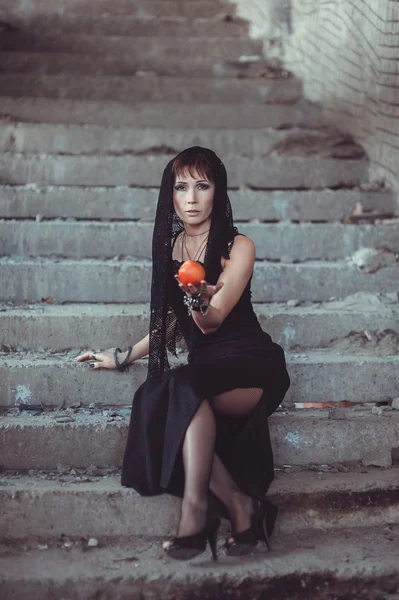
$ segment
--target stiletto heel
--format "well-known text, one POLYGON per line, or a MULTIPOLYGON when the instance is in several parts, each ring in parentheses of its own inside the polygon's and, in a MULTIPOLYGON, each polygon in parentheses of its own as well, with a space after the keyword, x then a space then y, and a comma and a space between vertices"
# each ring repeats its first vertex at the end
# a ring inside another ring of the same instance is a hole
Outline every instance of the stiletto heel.
POLYGON ((259 541, 265 542, 269 552, 271 549, 270 541, 269 539, 273 531, 278 512, 278 508, 266 499, 262 501, 253 499, 253 513, 251 517, 251 526, 246 530, 232 536, 233 542, 226 541, 224 548, 227 555, 238 556, 247 554, 253 551, 259 541))
POLYGON ((180 560, 188 560, 195 557, 205 551, 208 540, 210 545, 213 559, 217 561, 217 535, 220 524, 220 520, 219 517, 208 518, 207 523, 202 531, 196 534, 189 536, 175 538, 171 540, 172 544, 163 550, 172 558, 180 560))

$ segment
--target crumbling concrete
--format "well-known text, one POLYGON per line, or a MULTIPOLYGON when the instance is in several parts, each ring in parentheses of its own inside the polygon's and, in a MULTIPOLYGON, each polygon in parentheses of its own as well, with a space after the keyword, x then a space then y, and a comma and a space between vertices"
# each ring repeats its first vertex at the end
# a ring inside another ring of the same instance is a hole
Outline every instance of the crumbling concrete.
POLYGON ((133 58, 131 53, 117 54, 104 56, 101 66, 93 60, 93 56, 64 53, 50 55, 46 52, 20 53, 12 51, 8 53, 3 52, 0 56, 0 64, 1 72, 13 74, 34 74, 41 75, 44 63, 48 75, 73 74, 79 71, 80 75, 97 76, 101 75, 108 76, 150 76, 155 74, 163 77, 168 76, 192 77, 194 72, 198 79, 206 77, 276 79, 276 72, 261 56, 255 55, 256 60, 246 60, 245 54, 243 61, 223 58, 194 58, 189 62, 181 58, 171 57, 160 55, 156 58, 151 56, 133 58))
MULTIPOLYGON (((48 219, 57 218, 124 220, 142 219, 154 220, 158 189, 143 189, 120 186, 112 188, 103 187, 51 186, 32 184, 22 186, 0 186, 1 216, 8 218, 34 218, 38 215, 48 219)), ((340 221, 352 213, 356 206, 360 203, 366 213, 389 216, 394 213, 396 199, 390 191, 370 192, 355 190, 322 190, 318 191, 274 190, 255 191, 251 190, 230 190, 229 194, 232 204, 234 216, 237 221, 247 221, 253 219, 264 221, 290 220, 295 221, 340 221)))
POLYGON ((224 81, 217 78, 203 78, 200 86, 198 78, 186 77, 158 77, 154 75, 125 77, 121 76, 55 75, 36 75, 0 74, 0 90, 2 95, 17 97, 38 97, 125 101, 128 97, 130 102, 141 102, 162 101, 190 103, 190 102, 227 103, 245 102, 250 103, 289 103, 298 101, 301 97, 302 87, 300 81, 293 78, 277 80, 248 79, 244 87, 239 79, 228 79, 224 81))
MULTIPOLYGON (((59 464, 71 468, 87 468, 93 465, 102 468, 119 468, 122 462, 130 415, 130 409, 117 410, 91 409, 83 406, 79 409, 68 409, 64 411, 45 412, 34 416, 25 411, 17 415, 18 411, 11 411, 11 416, 0 417, 0 455, 3 468, 26 471, 30 469, 55 470, 59 464)), ((286 470, 290 472, 290 465, 331 465, 361 460, 381 452, 392 459, 392 449, 399 449, 399 415, 397 411, 387 412, 381 417, 373 415, 370 406, 345 408, 345 420, 329 419, 329 410, 299 410, 288 414, 277 412, 269 420, 275 465, 287 465, 286 470)))
MULTIPOLYGON (((31 473, 28 477, 19 476, 2 476, 0 490, 3 521, 1 531, 1 539, 42 538, 57 538, 63 534, 71 537, 124 538, 133 535, 152 536, 173 534, 178 524, 180 500, 172 496, 141 497, 133 489, 121 487, 119 476, 74 478, 69 478, 68 484, 31 473)), ((269 494, 270 499, 280 505, 281 513, 277 531, 292 533, 310 529, 332 530, 348 527, 374 527, 394 523, 399 524, 399 480, 397 470, 393 469, 377 474, 370 470, 366 473, 320 473, 307 472, 279 475, 272 484, 269 494), (375 502, 381 503, 380 510, 375 510, 375 502)))
POLYGON ((23 14, 27 15, 54 14, 62 15, 66 13, 73 13, 77 20, 81 15, 94 16, 99 14, 128 15, 143 19, 151 17, 176 16, 195 18, 208 18, 227 14, 234 15, 235 11, 234 5, 223 0, 214 1, 210 0, 202 0, 198 2, 183 2, 179 0, 153 0, 144 4, 139 0, 120 0, 116 3, 111 0, 60 0, 56 6, 51 0, 30 0, 28 5, 25 0, 2 0, 2 9, 5 16, 9 13, 13 15, 23 14))
MULTIPOLYGON (((150 152, 145 156, 86 156, 82 157, 32 154, 4 153, 0 156, 0 176, 3 183, 16 185, 27 184, 102 186, 131 186, 154 187, 159 183, 165 164, 176 152, 176 148, 161 149, 162 154, 150 152)), ((239 156, 226 156, 225 161, 231 187, 249 186, 269 189, 284 188, 294 189, 343 186, 353 187, 365 181, 367 174, 367 164, 365 160, 341 160, 294 156, 274 156, 250 158, 239 156)))
MULTIPOLYGON (((98 35, 83 33, 66 33, 64 17, 61 23, 52 23, 56 33, 49 28, 45 32, 36 30, 33 22, 29 19, 29 30, 20 25, 21 29, 4 33, 1 40, 2 57, 9 56, 8 51, 18 53, 33 52, 40 56, 40 53, 49 53, 41 56, 42 63, 46 63, 46 58, 60 54, 65 54, 70 56, 84 54, 83 59, 90 55, 97 58, 97 68, 101 68, 108 57, 117 56, 130 59, 132 65, 136 59, 152 58, 156 60, 162 58, 173 61, 173 59, 190 59, 189 64, 200 56, 202 60, 213 59, 233 60, 233 57, 247 56, 263 58, 261 42, 251 39, 246 36, 231 35, 239 27, 234 22, 229 25, 220 19, 218 23, 209 18, 204 24, 205 27, 213 27, 217 34, 210 38, 208 29, 204 44, 204 36, 190 37, 187 30, 180 36, 165 35, 164 30, 179 25, 177 19, 171 25, 170 20, 155 20, 161 35, 154 38, 140 31, 140 36, 131 32, 127 35, 104 35, 99 43, 98 35)), ((141 27, 148 25, 147 20, 140 20, 141 27)), ((188 27, 189 23, 180 21, 181 30, 184 23, 188 27)), ((191 75, 196 76, 195 69, 191 75)), ((132 25, 132 17, 128 16, 132 25)), ((89 21, 93 28, 93 20, 89 21)))
POLYGON ((319 108, 301 99, 288 106, 281 104, 252 104, 249 111, 247 104, 222 104, 196 101, 188 104, 157 101, 130 104, 125 101, 86 99, 8 97, 1 98, 1 115, 4 120, 62 124, 91 124, 107 126, 152 127, 171 129, 185 128, 189 129, 202 127, 205 123, 208 128, 215 128, 224 130, 236 127, 238 122, 245 122, 246 128, 258 129, 260 121, 264 127, 316 126, 321 120, 319 108))
MULTIPOLYGON (((25 401, 26 396, 28 404, 42 404, 54 407, 64 402, 68 405, 80 401, 86 405, 94 402, 104 406, 130 405, 135 390, 145 380, 147 373, 147 364, 146 360, 137 361, 126 374, 115 371, 90 370, 86 364, 74 362, 73 358, 78 355, 78 350, 63 354, 31 353, 20 356, 15 353, 4 353, 0 362, 0 378, 3 384, 0 390, 0 406, 13 406, 25 401)), ((349 355, 339 355, 326 349, 287 356, 288 367, 291 379, 291 386, 284 400, 284 405, 291 406, 295 403, 333 402, 346 401, 354 403, 384 401, 392 396, 392 390, 397 390, 397 370, 399 362, 399 356, 377 357, 349 355)), ((178 360, 172 358, 171 364, 185 364, 185 356, 181 355, 178 360)))
MULTIPOLYGON (((195 19, 185 18, 177 15, 140 18, 130 14, 118 15, 110 13, 105 16, 97 13, 89 15, 81 14, 77 20, 76 15, 68 11, 61 14, 50 12, 34 14, 28 12, 14 13, 10 14, 8 20, 11 25, 11 31, 6 32, 1 41, 6 44, 9 40, 18 39, 18 33, 23 30, 19 37, 25 39, 32 35, 43 38, 46 34, 51 35, 56 31, 72 37, 78 34, 96 36, 101 38, 101 43, 107 43, 107 38, 118 36, 135 39, 140 38, 144 45, 149 37, 148 51, 151 43, 166 37, 172 38, 189 39, 194 42, 197 37, 206 38, 208 42, 215 38, 236 38, 247 37, 248 25, 244 20, 228 18, 224 15, 195 19)), ((71 42, 73 48, 73 37, 71 42)))
POLYGON ((226 156, 233 155, 249 156, 286 155, 289 151, 291 156, 321 156, 325 158, 337 158, 335 155, 344 141, 348 152, 351 147, 354 153, 358 152, 358 147, 346 141, 343 135, 327 129, 304 130, 298 127, 286 128, 279 130, 269 127, 256 132, 251 129, 230 129, 224 132, 206 127, 185 129, 181 126, 171 131, 164 128, 128 128, 104 127, 93 125, 83 125, 25 124, 26 123, 10 124, 0 124, 0 149, 5 152, 81 155, 130 155, 135 156, 156 154, 156 148, 179 148, 196 144, 214 149, 216 153, 226 156))
POLYGON ((1 546, 0 570, 2 574, 2 590, 8 600, 61 600, 72 597, 77 600, 108 598, 115 600, 151 600, 161 597, 166 600, 218 600, 222 598, 260 600, 266 596, 270 600, 291 600, 294 593, 297 600, 316 600, 358 598, 365 600, 396 600, 395 592, 399 585, 399 577, 395 549, 399 540, 398 526, 384 526, 346 529, 326 533, 317 531, 275 536, 273 540, 273 552, 266 553, 261 548, 245 558, 225 557, 219 540, 219 559, 217 564, 211 561, 209 550, 188 564, 167 559, 161 549, 161 539, 132 538, 126 543, 116 544, 105 540, 95 549, 88 548, 87 539, 70 540, 64 537, 54 542, 45 540, 1 546))
MULTIPOLYGON (((66 349, 78 348, 84 339, 91 348, 104 349, 113 346, 126 347, 145 336, 149 330, 149 304, 55 304, 43 302, 39 304, 25 304, 18 306, 1 304, 1 344, 9 344, 14 351, 28 351, 47 350, 60 353, 66 349)), ((349 297, 340 302, 332 302, 321 305, 299 306, 290 307, 287 303, 273 304, 257 303, 254 307, 262 328, 271 335, 272 339, 283 346, 285 350, 298 352, 341 344, 337 351, 343 351, 344 342, 346 351, 352 351, 356 346, 353 331, 364 338, 363 348, 365 353, 377 355, 379 348, 377 332, 395 331, 399 320, 399 302, 388 304, 386 297, 373 294, 360 293, 349 297), (365 337, 365 330, 371 338, 371 342, 365 337)))
MULTIPOLYGON (((4 257, 0 259, 4 282, 0 290, 0 301, 37 302, 49 296, 55 301, 72 302, 125 302, 138 303, 147 302, 150 294, 151 262, 147 260, 118 259, 114 260, 84 259, 77 260, 67 259, 4 257)), ((285 302, 290 299, 309 301, 327 301, 333 297, 342 298, 360 291, 396 292, 399 275, 399 262, 393 266, 385 267, 372 274, 361 272, 355 266, 343 261, 328 262, 318 261, 293 264, 287 263, 264 262, 258 261, 255 266, 252 284, 253 302, 285 302)))
MULTIPOLYGON (((116 256, 133 256, 137 258, 151 258, 153 227, 152 223, 136 223, 60 222, 49 221, 37 223, 30 221, 23 222, 19 221, 0 220, 0 254, 8 255, 58 256, 72 258, 112 258, 116 256)), ((392 252, 399 253, 399 224, 349 226, 337 223, 321 224, 293 224, 282 222, 277 224, 263 223, 248 223, 238 224, 239 230, 254 241, 258 259, 299 262, 310 260, 336 260, 345 259, 366 244, 370 247, 379 248, 389 247, 392 252), (303 238, 307 238, 307 245, 303 244, 303 238)), ((381 257, 373 262, 372 270, 383 264, 384 253, 380 252, 381 257)), ((395 257, 390 255, 391 262, 395 262, 395 257)))

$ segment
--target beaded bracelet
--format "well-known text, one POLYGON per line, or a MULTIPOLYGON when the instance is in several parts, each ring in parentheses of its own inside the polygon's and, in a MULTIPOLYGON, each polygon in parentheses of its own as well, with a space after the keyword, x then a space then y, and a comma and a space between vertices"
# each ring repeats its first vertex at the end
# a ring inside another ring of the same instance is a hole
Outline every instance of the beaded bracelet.
POLYGON ((130 357, 132 351, 132 347, 130 346, 129 345, 127 352, 127 354, 125 358, 122 363, 119 363, 117 352, 121 353, 122 352, 120 348, 115 348, 114 353, 114 359, 117 370, 121 372, 125 371, 128 366, 128 361, 130 357))
POLYGON ((199 312, 204 316, 208 313, 209 307, 209 303, 207 304, 203 301, 200 294, 194 294, 190 297, 186 296, 184 297, 183 301, 187 308, 190 316, 192 315, 192 311, 199 312))

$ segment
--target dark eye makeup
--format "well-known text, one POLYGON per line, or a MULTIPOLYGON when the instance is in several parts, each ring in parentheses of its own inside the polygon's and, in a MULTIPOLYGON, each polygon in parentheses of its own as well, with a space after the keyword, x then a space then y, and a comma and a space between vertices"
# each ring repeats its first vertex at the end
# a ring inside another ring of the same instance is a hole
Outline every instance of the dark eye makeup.
MULTIPOLYGON (((174 186, 174 190, 177 191, 184 191, 186 188, 186 186, 182 184, 177 184, 174 186)), ((202 190, 207 190, 211 187, 210 186, 209 184, 201 183, 202 184, 198 184, 197 187, 202 190)))

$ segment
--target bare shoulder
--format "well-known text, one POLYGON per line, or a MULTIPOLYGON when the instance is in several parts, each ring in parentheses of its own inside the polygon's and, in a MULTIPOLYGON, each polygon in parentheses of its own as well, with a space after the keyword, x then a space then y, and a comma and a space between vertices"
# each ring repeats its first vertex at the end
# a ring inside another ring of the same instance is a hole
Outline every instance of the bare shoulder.
POLYGON ((234 239, 233 245, 231 249, 230 256, 231 259, 235 260, 239 259, 244 260, 255 260, 255 256, 256 250, 255 245, 251 239, 245 235, 237 235, 234 239))
POLYGON ((256 254, 256 248, 254 242, 249 237, 242 235, 237 235, 234 240, 230 253, 230 260, 225 260, 224 267, 227 267, 229 263, 235 265, 240 264, 248 264, 252 267, 254 263, 256 254))

